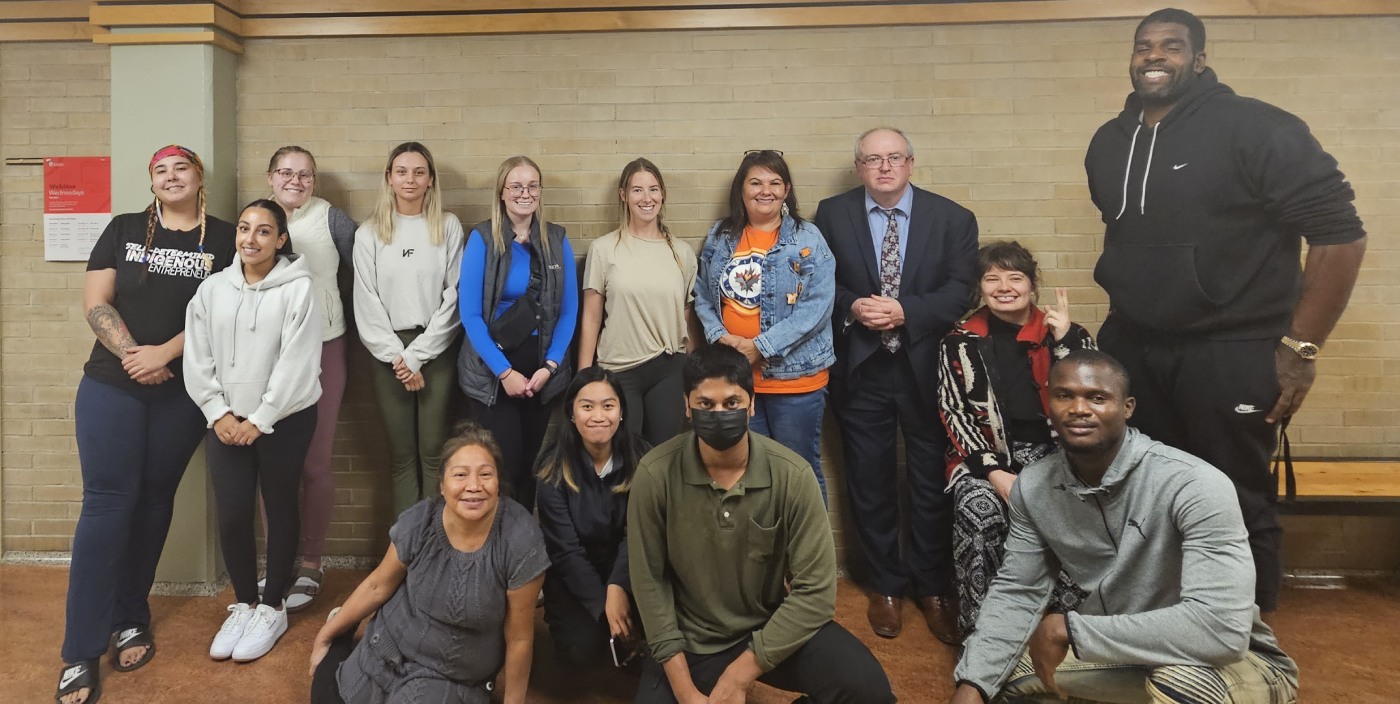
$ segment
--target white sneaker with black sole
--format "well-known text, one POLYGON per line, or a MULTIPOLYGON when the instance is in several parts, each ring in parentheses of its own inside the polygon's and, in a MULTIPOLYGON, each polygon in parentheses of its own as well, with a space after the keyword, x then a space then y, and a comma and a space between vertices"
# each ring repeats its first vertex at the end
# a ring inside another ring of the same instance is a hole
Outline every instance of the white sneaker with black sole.
POLYGON ((260 658, 268 653, 288 628, 288 620, 285 610, 279 610, 267 604, 261 604, 255 610, 242 637, 232 651, 232 658, 237 662, 248 662, 260 658))
POLYGON ((244 635, 248 625, 254 614, 254 609, 249 604, 238 603, 227 607, 230 614, 214 638, 209 650, 209 656, 216 660, 224 660, 229 658, 244 635))

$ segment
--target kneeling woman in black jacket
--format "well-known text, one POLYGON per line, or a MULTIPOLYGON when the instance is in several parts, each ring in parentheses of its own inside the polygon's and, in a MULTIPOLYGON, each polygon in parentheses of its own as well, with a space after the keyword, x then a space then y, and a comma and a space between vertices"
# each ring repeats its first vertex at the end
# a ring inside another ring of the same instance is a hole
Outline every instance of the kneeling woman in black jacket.
POLYGON ((539 517, 551 563, 544 586, 545 616, 557 654, 568 664, 581 665, 608 659, 608 636, 631 639, 634 635, 626 539, 627 492, 638 463, 648 447, 639 437, 622 429, 626 403, 613 373, 596 366, 581 370, 568 387, 560 412, 565 416, 553 441, 542 448, 537 463, 539 517))

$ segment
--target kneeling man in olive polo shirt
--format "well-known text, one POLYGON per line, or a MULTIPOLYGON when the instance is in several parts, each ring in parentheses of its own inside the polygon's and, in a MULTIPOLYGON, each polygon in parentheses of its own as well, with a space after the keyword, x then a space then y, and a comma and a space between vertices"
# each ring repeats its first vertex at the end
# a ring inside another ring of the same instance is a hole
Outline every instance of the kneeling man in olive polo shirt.
POLYGON ((712 344, 689 355, 683 369, 683 382, 692 430, 654 448, 641 461, 631 485, 628 513, 628 549, 633 590, 653 658, 644 667, 636 703, 743 703, 754 680, 785 690, 803 693, 807 702, 878 704, 896 701, 881 665, 861 642, 833 621, 836 593, 836 565, 832 533, 818 484, 809 465, 794 452, 747 428, 754 401, 752 369, 744 356, 730 347, 712 344))

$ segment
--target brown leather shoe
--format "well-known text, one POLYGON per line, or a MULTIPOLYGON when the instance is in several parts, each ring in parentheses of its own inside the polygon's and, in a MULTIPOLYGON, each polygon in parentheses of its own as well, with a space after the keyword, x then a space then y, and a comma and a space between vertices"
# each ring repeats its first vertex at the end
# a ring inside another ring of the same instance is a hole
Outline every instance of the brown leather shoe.
POLYGON ((956 600, 950 597, 931 596, 919 599, 919 604, 931 632, 939 640, 949 645, 956 646, 961 644, 962 639, 957 627, 957 609, 956 600))
POLYGON ((876 595, 870 595, 867 616, 873 631, 879 636, 887 638, 893 638, 898 636, 902 629, 902 612, 903 600, 899 597, 876 595))

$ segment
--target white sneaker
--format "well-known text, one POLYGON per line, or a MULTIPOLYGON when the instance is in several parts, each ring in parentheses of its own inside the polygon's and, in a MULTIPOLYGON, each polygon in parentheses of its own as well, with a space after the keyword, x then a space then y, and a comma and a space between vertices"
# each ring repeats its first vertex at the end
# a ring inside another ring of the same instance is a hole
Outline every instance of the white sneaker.
POLYGON ((214 638, 209 650, 209 655, 212 659, 219 660, 228 659, 243 636, 254 613, 254 609, 249 604, 237 603, 228 607, 230 614, 214 638))
POLYGON ((285 610, 279 610, 267 604, 261 604, 254 611, 245 631, 232 652, 233 659, 238 662, 247 662, 258 659, 268 653, 283 634, 288 630, 288 620, 285 610))

